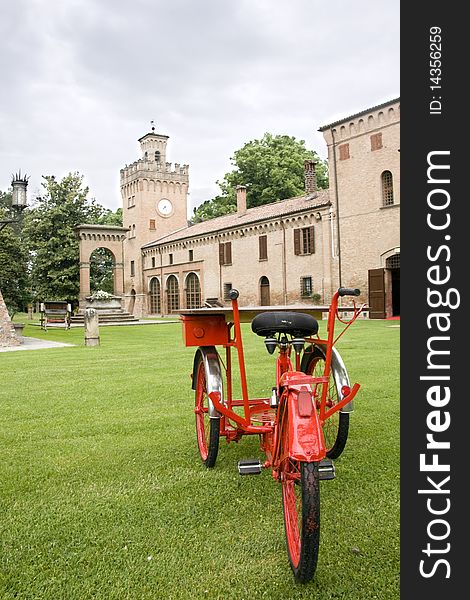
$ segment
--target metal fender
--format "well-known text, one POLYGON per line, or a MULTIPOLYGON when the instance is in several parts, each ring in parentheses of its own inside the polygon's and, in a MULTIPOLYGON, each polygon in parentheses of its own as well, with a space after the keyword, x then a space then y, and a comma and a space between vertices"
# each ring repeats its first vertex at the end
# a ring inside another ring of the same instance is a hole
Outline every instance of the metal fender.
MULTIPOLYGON (((344 363, 339 353, 335 347, 332 348, 331 368, 331 372, 334 378, 339 400, 342 400, 344 396, 341 391, 344 386, 351 388, 349 377, 344 363)), ((341 408, 339 412, 346 413, 350 413, 354 411, 354 401, 352 400, 341 408)), ((326 345, 320 344, 315 344, 315 347, 321 351, 324 357, 326 356, 326 345)))
POLYGON ((289 457, 301 461, 309 462, 322 460, 326 455, 326 450, 322 430, 320 424, 317 410, 313 407, 313 401, 310 399, 311 410, 306 409, 307 392, 311 396, 312 393, 310 385, 296 385, 291 387, 290 386, 287 400, 288 436, 288 451, 289 457))
MULTIPOLYGON (((220 402, 223 403, 223 384, 221 368, 218 354, 214 346, 199 347, 194 357, 192 377, 192 389, 195 390, 196 386, 196 380, 199 363, 202 361, 204 365, 206 379, 207 391, 208 395, 213 392, 218 392, 220 395, 220 402)), ((216 410, 210 398, 208 396, 208 406, 210 418, 219 418, 222 416, 220 412, 216 410)))

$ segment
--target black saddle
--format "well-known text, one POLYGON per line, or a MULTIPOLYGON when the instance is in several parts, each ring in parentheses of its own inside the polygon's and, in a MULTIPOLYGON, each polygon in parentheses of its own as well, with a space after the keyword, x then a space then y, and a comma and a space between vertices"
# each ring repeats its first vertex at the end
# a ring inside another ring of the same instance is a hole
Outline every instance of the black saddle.
POLYGON ((318 323, 316 319, 310 315, 303 313, 274 311, 272 312, 264 312, 257 315, 253 320, 251 324, 252 331, 260 336, 269 337, 277 333, 289 334, 295 337, 306 337, 311 335, 315 335, 318 331, 318 323))

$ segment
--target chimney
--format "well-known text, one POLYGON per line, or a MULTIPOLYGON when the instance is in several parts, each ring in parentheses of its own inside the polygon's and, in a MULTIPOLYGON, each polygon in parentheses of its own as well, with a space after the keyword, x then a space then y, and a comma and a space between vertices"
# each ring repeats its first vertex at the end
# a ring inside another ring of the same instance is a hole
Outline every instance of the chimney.
POLYGON ((317 190, 317 182, 315 169, 316 163, 312 160, 304 160, 304 170, 305 192, 307 194, 314 194, 317 190))
POLYGON ((237 185, 236 190, 237 208, 237 212, 239 216, 244 215, 247 209, 246 194, 246 186, 241 185, 237 185))

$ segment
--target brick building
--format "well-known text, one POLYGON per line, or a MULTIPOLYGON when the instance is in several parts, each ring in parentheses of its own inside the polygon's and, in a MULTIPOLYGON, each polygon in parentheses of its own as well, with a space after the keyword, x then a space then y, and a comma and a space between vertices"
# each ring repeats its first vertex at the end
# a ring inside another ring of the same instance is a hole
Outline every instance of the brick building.
MULTIPOLYGON (((123 205, 123 231, 126 235, 122 242, 122 283, 114 287, 124 296, 126 310, 139 316, 168 314, 181 308, 202 306, 206 302, 224 302, 231 286, 239 288, 241 305, 265 305, 311 303, 328 303, 334 290, 340 285, 362 288, 362 300, 370 302, 372 317, 381 318, 399 313, 399 100, 393 100, 321 128, 328 147, 330 190, 317 190, 313 162, 305 163, 305 193, 301 196, 250 209, 246 208, 246 189, 241 185, 237 191, 237 212, 190 226, 186 224, 189 166, 166 162, 168 136, 152 132, 140 138, 142 157, 121 170, 121 190, 123 205)), ((93 248, 88 246, 81 264, 86 265, 93 248)), ((107 245, 97 241, 97 247, 107 245)))

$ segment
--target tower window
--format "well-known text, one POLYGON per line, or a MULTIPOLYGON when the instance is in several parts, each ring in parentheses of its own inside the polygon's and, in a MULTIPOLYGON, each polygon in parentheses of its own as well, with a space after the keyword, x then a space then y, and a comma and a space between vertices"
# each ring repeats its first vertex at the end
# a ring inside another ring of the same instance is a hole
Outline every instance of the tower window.
POLYGON ((152 268, 155 268, 156 264, 156 260, 155 257, 151 257, 151 262, 152 268))
POLYGON ((149 222, 149 228, 150 230, 154 230, 156 229, 155 220, 156 219, 150 219, 149 222))
POLYGON ((345 160, 350 158, 349 147, 349 143, 345 143, 347 144, 343 144, 338 147, 339 151, 339 160, 345 160))
POLYGON ((173 263, 173 254, 171 253, 170 252, 168 256, 169 258, 169 264, 172 265, 173 263))
POLYGON ((135 276, 135 261, 131 260, 133 261, 130 261, 130 276, 133 277, 135 276))
POLYGON ((193 261, 194 257, 194 252, 191 248, 189 251, 189 261, 193 261))
POLYGON ((382 190, 382 202, 383 206, 390 206, 394 204, 393 181, 393 177, 391 171, 384 171, 381 176, 382 190))
POLYGON ((377 133, 370 136, 371 147, 371 151, 379 150, 383 147, 382 142, 382 133, 377 133))
POLYGON ((161 154, 159 150, 155 151, 155 160, 156 162, 160 162, 161 158, 161 154))

